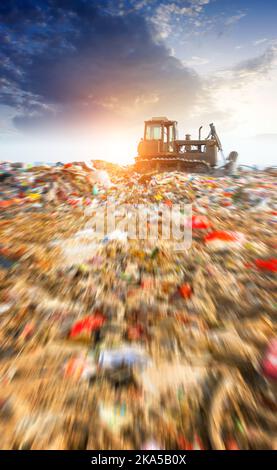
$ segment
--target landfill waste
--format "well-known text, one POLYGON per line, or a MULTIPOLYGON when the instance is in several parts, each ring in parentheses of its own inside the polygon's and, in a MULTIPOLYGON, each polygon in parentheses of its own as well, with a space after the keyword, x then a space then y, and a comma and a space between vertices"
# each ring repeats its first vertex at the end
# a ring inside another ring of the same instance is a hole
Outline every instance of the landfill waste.
POLYGON ((275 339, 268 345, 268 349, 262 364, 263 368, 263 372, 265 376, 266 376, 270 379, 277 380, 277 340, 275 339))
POLYGON ((277 241, 276 233, 277 209, 277 176, 270 171, 239 170, 234 176, 213 177, 175 172, 139 175, 131 168, 97 162, 34 166, 0 163, 0 395, 1 449, 181 449, 277 449, 276 387, 277 241), (134 239, 120 226, 107 233, 98 233, 95 221, 110 203, 118 216, 123 206, 147 206, 149 227, 153 221, 161 223, 163 207, 171 210, 175 221, 174 205, 185 203, 192 206, 191 224, 184 213, 184 226, 193 230, 191 247, 175 250, 173 239, 156 238, 134 239))

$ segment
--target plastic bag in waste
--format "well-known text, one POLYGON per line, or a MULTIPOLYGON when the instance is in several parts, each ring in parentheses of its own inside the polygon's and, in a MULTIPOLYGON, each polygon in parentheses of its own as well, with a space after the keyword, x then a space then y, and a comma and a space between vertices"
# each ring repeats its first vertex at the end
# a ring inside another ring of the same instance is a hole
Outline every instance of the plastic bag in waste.
POLYGON ((112 349, 106 350, 101 351, 99 357, 99 365, 103 368, 114 368, 119 367, 123 365, 134 366, 146 366, 149 362, 149 358, 143 349, 136 347, 123 346, 116 349, 112 349))
POLYGON ((105 318, 104 316, 100 314, 95 314, 97 315, 91 315, 83 318, 75 323, 72 327, 70 331, 70 338, 74 338, 84 334, 88 336, 91 332, 96 330, 102 327, 105 322, 105 318))
POLYGON ((275 272, 277 272, 277 259, 275 258, 271 258, 273 259, 266 259, 268 260, 260 259, 256 259, 255 262, 257 268, 264 271, 275 272))
POLYGON ((206 230, 212 226, 211 222, 209 221, 207 217, 198 215, 193 215, 192 218, 192 229, 206 230))
POLYGON ((204 239, 207 246, 210 250, 214 251, 218 251, 235 248, 241 248, 245 240, 245 235, 239 232, 227 231, 214 231, 207 234, 204 239))

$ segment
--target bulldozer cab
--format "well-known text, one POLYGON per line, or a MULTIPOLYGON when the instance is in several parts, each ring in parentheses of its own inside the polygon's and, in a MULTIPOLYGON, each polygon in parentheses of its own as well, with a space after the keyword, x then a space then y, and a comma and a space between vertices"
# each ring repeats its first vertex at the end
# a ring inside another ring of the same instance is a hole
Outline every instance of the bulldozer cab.
POLYGON ((144 137, 141 141, 139 145, 138 152, 139 155, 150 156, 156 156, 160 154, 170 153, 174 152, 174 143, 177 138, 177 121, 170 121, 165 117, 155 117, 150 120, 145 121, 144 133, 144 137))

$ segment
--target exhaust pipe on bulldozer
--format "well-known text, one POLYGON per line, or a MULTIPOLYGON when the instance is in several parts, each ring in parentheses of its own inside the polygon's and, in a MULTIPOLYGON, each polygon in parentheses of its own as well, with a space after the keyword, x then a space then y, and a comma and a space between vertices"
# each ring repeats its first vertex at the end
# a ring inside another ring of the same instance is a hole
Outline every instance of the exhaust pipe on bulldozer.
POLYGON ((201 140, 201 131, 203 127, 204 126, 200 126, 199 128, 198 139, 201 140))
MULTIPOLYGON (((185 144, 185 148, 187 152, 191 151, 191 145, 187 144, 186 146, 185 144)), ((187 141, 191 140, 191 136, 190 134, 186 134, 185 137, 185 138, 187 141)))

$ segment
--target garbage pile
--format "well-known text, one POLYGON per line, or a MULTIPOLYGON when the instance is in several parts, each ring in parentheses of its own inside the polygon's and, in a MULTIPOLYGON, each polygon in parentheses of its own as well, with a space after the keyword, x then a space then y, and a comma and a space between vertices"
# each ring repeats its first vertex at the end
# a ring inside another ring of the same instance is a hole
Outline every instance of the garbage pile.
POLYGON ((269 449, 277 449, 276 390, 276 321, 277 239, 276 234, 277 210, 276 177, 265 172, 241 172, 229 178, 214 178, 174 172, 139 176, 130 169, 115 168, 108 174, 106 170, 90 168, 86 163, 25 168, 1 165, 0 240, 0 418, 3 431, 0 438, 1 449, 269 449), (92 223, 110 203, 118 212, 126 203, 133 208, 145 203, 160 221, 160 208, 184 203, 192 205, 192 243, 188 249, 176 250, 173 239, 131 239, 121 227, 104 235, 96 231, 92 223))

